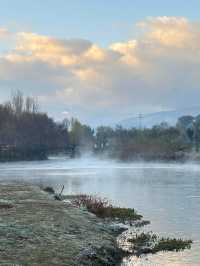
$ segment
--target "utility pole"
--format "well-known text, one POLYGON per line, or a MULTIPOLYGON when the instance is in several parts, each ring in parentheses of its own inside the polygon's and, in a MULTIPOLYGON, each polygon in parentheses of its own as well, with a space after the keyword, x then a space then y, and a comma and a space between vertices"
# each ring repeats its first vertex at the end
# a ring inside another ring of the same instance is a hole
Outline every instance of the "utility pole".
POLYGON ((140 113, 138 116, 139 126, 140 131, 142 128, 142 119, 145 117, 140 113))

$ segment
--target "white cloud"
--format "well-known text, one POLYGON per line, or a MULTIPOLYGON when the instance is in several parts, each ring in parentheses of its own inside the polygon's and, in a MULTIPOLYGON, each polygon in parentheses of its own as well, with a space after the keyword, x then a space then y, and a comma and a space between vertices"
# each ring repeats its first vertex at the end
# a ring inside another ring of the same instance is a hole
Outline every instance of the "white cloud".
MULTIPOLYGON (((39 97, 46 106, 57 109, 59 105, 71 110, 83 119, 90 121, 99 120, 102 116, 117 120, 137 112, 143 112, 196 105, 200 96, 200 78, 199 74, 200 64, 200 23, 189 22, 186 18, 173 17, 150 18, 137 24, 141 31, 139 38, 111 44, 108 48, 103 48, 89 41, 79 39, 63 40, 31 33, 21 32, 14 34, 13 49, 0 55, 0 91, 7 90, 10 86, 33 92, 39 97)), ((7 30, 0 30, 0 39, 5 38, 7 30)))

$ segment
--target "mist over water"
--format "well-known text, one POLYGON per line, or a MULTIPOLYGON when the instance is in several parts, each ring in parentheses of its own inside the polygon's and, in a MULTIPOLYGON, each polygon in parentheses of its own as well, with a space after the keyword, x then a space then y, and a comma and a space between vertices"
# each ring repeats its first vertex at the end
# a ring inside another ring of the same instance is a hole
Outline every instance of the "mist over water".
POLYGON ((198 266, 200 259, 200 192, 200 165, 190 162, 185 164, 167 163, 152 163, 140 162, 124 163, 111 160, 102 160, 88 156, 77 159, 70 159, 61 157, 51 157, 48 161, 0 163, 0 179, 6 181, 12 180, 23 181, 36 184, 48 185, 53 186, 58 192, 64 184, 65 186, 64 194, 75 194, 80 193, 95 194, 107 198, 113 203, 121 206, 134 208, 140 213, 144 215, 144 218, 150 220, 151 224, 148 229, 161 234, 159 235, 166 235, 193 239, 194 243, 191 250, 178 253, 168 253, 155 255, 139 259, 133 258, 134 262, 126 262, 126 265, 135 265, 168 266, 179 265, 183 266, 187 265, 198 266))

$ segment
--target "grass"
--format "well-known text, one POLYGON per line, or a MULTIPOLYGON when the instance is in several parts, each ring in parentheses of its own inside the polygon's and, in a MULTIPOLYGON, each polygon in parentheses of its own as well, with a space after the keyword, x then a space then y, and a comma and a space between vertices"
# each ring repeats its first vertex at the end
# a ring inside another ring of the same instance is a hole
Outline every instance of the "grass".
POLYGON ((136 234, 129 239, 128 240, 129 243, 132 243, 132 248, 135 255, 140 256, 141 254, 150 253, 154 254, 161 251, 176 251, 176 252, 191 248, 192 241, 191 240, 187 240, 171 238, 161 238, 155 234, 141 232, 143 233, 137 234, 136 234))
MULTIPOLYGON (((87 195, 81 194, 83 195, 68 196, 63 198, 69 198, 75 206, 79 207, 83 207, 100 218, 106 218, 120 222, 124 223, 129 222, 131 226, 133 223, 135 227, 140 227, 149 224, 149 221, 142 220, 143 217, 136 212, 135 209, 128 208, 124 208, 113 206, 107 199, 103 199, 95 196, 87 195)), ((191 248, 192 240, 187 240, 172 238, 161 238, 157 235, 150 232, 145 233, 144 232, 140 233, 132 234, 127 240, 131 245, 131 253, 137 256, 150 253, 154 254, 161 251, 179 251, 191 248)), ((61 200, 61 194, 57 195, 52 187, 47 187, 43 190, 49 193, 54 194, 55 199, 61 200)))
POLYGON ((101 218, 107 218, 119 220, 124 223, 127 221, 132 222, 143 219, 142 218, 142 216, 138 214, 135 210, 130 208, 126 208, 116 207, 109 203, 108 199, 103 199, 101 198, 88 195, 78 195, 73 201, 74 204, 79 207, 84 207, 90 212, 101 218))
POLYGON ((153 250, 154 252, 155 253, 161 250, 164 251, 175 251, 177 252, 186 249, 190 249, 191 247, 192 241, 190 240, 175 239, 165 238, 161 238, 155 246, 153 250))

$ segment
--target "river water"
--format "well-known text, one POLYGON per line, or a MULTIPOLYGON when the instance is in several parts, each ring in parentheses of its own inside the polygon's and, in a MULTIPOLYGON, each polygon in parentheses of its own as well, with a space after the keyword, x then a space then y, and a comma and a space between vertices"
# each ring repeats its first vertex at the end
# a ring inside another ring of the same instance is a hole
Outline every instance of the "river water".
POLYGON ((36 184, 53 186, 58 193, 63 185, 65 185, 64 194, 78 194, 82 193, 93 194, 108 198, 113 203, 125 207, 135 208, 139 213, 143 214, 144 218, 152 222, 148 229, 158 233, 166 237, 166 235, 192 239, 194 243, 191 250, 178 253, 161 253, 137 259, 133 257, 123 265, 152 266, 200 266, 200 165, 192 163, 183 164, 161 163, 121 163, 113 161, 99 160, 92 158, 73 159, 68 159, 64 157, 53 157, 46 161, 4 163, 0 163, 0 180, 22 180, 36 184))

